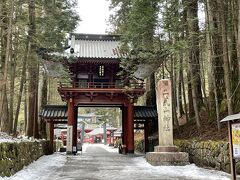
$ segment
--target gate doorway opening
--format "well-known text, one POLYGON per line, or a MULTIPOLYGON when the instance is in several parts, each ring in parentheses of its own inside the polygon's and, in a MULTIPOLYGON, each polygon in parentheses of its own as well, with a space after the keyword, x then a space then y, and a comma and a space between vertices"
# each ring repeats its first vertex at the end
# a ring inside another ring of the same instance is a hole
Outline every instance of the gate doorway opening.
POLYGON ((121 109, 118 107, 78 107, 77 125, 78 137, 80 140, 81 145, 84 143, 102 143, 107 144, 111 146, 117 146, 122 137, 122 118, 121 109))

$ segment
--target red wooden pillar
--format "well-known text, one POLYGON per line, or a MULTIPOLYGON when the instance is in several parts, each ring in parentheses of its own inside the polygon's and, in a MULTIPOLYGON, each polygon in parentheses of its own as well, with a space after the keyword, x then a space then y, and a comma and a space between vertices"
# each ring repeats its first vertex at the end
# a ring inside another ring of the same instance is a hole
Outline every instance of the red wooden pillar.
POLYGON ((54 124, 52 119, 49 124, 49 132, 50 130, 49 135, 50 139, 49 146, 49 152, 51 155, 54 151, 54 124))
POLYGON ((127 153, 128 138, 128 128, 127 130, 128 126, 127 128, 128 117, 127 108, 125 105, 123 108, 123 117, 122 115, 123 119, 123 145, 127 146, 125 148, 125 152, 127 153))
POLYGON ((149 152, 149 142, 148 138, 149 134, 149 125, 147 119, 144 124, 144 146, 145 150, 144 148, 145 152, 149 152))
POLYGON ((75 107, 74 105, 74 115, 73 130, 73 153, 77 153, 77 141, 78 137, 77 132, 77 121, 78 111, 78 107, 75 107))
POLYGON ((128 153, 134 153, 134 116, 133 111, 134 113, 133 109, 134 107, 132 103, 129 103, 128 106, 127 113, 128 117, 127 122, 127 133, 128 137, 127 146, 128 153))
POLYGON ((67 110, 68 115, 68 119, 67 134, 67 152, 68 154, 72 154, 73 150, 74 139, 73 137, 74 121, 75 117, 74 119, 74 103, 72 98, 71 97, 68 101, 68 112, 67 110))

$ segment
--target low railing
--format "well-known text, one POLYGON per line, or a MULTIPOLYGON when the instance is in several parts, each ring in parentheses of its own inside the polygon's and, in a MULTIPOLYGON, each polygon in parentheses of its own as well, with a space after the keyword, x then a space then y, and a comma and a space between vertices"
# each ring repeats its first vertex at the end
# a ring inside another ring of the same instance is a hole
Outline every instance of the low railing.
POLYGON ((117 82, 113 83, 115 82, 80 82, 64 83, 60 82, 59 85, 60 88, 73 88, 88 89, 92 89, 90 88, 97 89, 106 89, 110 88, 115 89, 120 89, 129 88, 136 89, 140 89, 144 88, 144 83, 130 83, 126 84, 117 82))

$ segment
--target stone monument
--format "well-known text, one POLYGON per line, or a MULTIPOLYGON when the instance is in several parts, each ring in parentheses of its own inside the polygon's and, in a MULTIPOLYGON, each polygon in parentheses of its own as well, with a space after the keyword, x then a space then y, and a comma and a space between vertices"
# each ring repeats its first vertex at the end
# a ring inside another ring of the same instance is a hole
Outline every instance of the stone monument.
POLYGON ((156 166, 159 165, 185 165, 189 164, 189 160, 188 153, 182 152, 178 152, 178 151, 177 147, 173 145, 173 130, 172 109, 172 98, 171 85, 171 81, 167 79, 164 79, 159 81, 156 88, 156 92, 158 117, 158 122, 159 142, 159 146, 155 146, 154 148, 154 152, 150 152, 146 154, 146 158, 149 163, 156 166))

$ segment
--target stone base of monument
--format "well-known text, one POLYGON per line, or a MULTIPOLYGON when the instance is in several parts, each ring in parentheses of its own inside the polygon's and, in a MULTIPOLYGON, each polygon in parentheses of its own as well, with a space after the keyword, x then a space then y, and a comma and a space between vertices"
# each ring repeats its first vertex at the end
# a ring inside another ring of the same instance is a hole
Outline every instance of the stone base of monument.
POLYGON ((154 152, 150 152, 146 154, 146 158, 147 162, 154 166, 161 166, 159 165, 170 166, 174 165, 177 166, 181 166, 188 165, 189 163, 189 158, 188 153, 184 152, 178 152, 176 146, 155 146, 154 148, 154 152))

